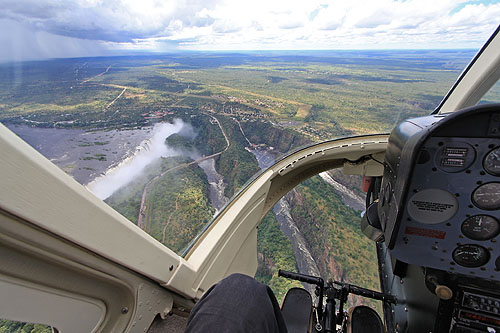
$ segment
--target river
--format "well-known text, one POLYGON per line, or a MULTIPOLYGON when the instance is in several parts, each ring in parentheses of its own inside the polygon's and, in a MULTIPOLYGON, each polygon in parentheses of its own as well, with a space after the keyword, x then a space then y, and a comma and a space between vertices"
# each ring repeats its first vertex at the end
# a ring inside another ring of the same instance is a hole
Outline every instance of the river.
MULTIPOLYGON (((287 195, 280 199, 277 204, 273 207, 273 211, 279 224, 281 229, 285 235, 290 241, 294 251, 297 266, 299 273, 315 276, 320 276, 320 272, 316 262, 311 253, 309 245, 297 226, 291 215, 291 208, 288 200, 287 195)), ((248 149, 256 158, 261 169, 266 169, 274 164, 277 155, 275 151, 272 147, 267 147, 269 148, 248 149)), ((314 296, 314 286, 308 284, 303 285, 314 296)))
MULTIPOLYGON (((87 184, 96 178, 105 174, 107 170, 119 165, 122 161, 133 156, 145 141, 151 139, 153 132, 151 127, 139 129, 86 132, 82 130, 47 128, 35 128, 27 126, 8 126, 12 130, 66 172, 73 176, 80 183, 87 184)), ((276 204, 273 210, 283 232, 290 240, 294 250, 297 266, 300 273, 316 276, 320 275, 318 267, 310 251, 310 247, 291 216, 290 197, 294 193, 289 193, 276 204)), ((224 194, 225 185, 223 177, 216 171, 214 158, 197 163, 205 171, 210 187, 209 194, 211 202, 217 213, 230 201, 224 194)), ((362 200, 354 193, 331 177, 327 172, 319 175, 338 192, 346 204, 356 209, 362 209, 362 200)), ((261 169, 266 169, 275 163, 278 153, 271 147, 261 148, 245 148, 255 156, 261 169)), ((164 143, 164 137, 160 140, 164 143)))
POLYGON ((134 154, 143 141, 150 138, 152 127, 147 127, 140 129, 135 129, 100 131, 87 131, 76 129, 44 128, 39 128, 22 125, 7 125, 7 127, 47 158, 80 183, 85 185, 111 168, 117 165, 126 158, 134 154))
POLYGON ((363 211, 365 208, 365 202, 361 196, 355 192, 334 179, 328 172, 323 172, 319 174, 319 175, 325 182, 332 186, 335 190, 341 197, 344 204, 358 211, 363 211))
POLYGON ((211 202, 213 207, 215 208, 215 212, 214 216, 218 214, 222 208, 226 205, 229 200, 224 194, 224 192, 226 185, 224 182, 223 176, 218 173, 215 168, 215 162, 213 158, 197 163, 204 171, 207 177, 207 179, 210 185, 209 192, 209 198, 211 202))
MULTIPOLYGON (((317 264, 312 254, 308 243, 299 229, 291 214, 290 200, 296 195, 292 191, 278 201, 278 203, 273 207, 273 211, 280 225, 281 230, 290 241, 294 251, 297 266, 299 273, 315 276, 321 275, 317 264)), ((327 183, 332 186, 341 197, 344 204, 356 210, 360 211, 364 209, 364 201, 359 195, 336 180, 327 172, 323 172, 318 175, 327 183)), ((246 149, 255 156, 261 169, 266 169, 274 164, 278 155, 272 147, 266 148, 246 149)), ((315 295, 313 286, 304 283, 304 287, 310 291, 311 295, 315 295)))

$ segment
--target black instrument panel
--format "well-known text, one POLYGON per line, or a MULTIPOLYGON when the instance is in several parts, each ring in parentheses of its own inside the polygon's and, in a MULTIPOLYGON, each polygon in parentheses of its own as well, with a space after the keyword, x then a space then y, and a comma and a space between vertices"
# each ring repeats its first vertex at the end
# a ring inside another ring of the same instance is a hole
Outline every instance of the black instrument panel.
POLYGON ((455 301, 451 323, 450 332, 498 332, 500 329, 500 294, 485 293, 481 290, 464 288, 460 287, 458 295, 455 301))
POLYGON ((393 257, 403 262, 471 276, 476 276, 500 281, 500 173, 500 137, 492 135, 491 120, 500 117, 500 105, 467 110, 460 114, 441 118, 427 117, 421 121, 409 120, 408 122, 417 126, 402 125, 392 133, 386 158, 386 169, 382 185, 378 210, 386 241, 393 257))

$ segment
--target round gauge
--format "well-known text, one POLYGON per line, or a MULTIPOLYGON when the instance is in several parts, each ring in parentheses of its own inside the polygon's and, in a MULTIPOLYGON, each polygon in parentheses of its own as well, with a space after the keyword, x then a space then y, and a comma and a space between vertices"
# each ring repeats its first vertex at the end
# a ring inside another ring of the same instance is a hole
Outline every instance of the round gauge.
POLYGON ((490 210, 495 210, 500 208, 500 183, 496 182, 487 183, 482 185, 475 189, 472 195, 472 199, 475 205, 481 209, 490 210))
POLYGON ((452 256, 454 261, 458 264, 465 267, 479 267, 484 265, 490 260, 490 255, 487 249, 481 246, 472 244, 466 244, 457 247, 453 252, 452 256))
POLYGON ((468 218, 462 223, 461 229, 463 234, 467 237, 471 239, 480 241, 484 240, 488 240, 498 235, 500 231, 500 225, 497 219, 491 216, 485 215, 476 215, 468 218))
POLYGON ((485 158, 483 162, 484 169, 489 173, 496 176, 500 176, 500 147, 497 147, 488 153, 485 158))

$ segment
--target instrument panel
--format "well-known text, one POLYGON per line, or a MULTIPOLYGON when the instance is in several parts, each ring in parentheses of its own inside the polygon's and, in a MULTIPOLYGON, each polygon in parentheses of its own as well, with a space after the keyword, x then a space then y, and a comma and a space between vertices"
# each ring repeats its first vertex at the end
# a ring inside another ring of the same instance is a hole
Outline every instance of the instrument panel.
POLYGON ((419 123, 409 132, 401 125, 392 146, 388 148, 388 154, 396 152, 396 156, 386 156, 386 170, 382 184, 378 209, 386 241, 393 257, 403 262, 461 274, 500 281, 500 136, 491 135, 492 121, 500 118, 500 107, 490 108, 486 111, 469 110, 448 122, 448 117, 429 119, 419 123), (405 181, 397 179, 406 173, 405 181))
POLYGON ((469 289, 463 288, 459 293, 454 305, 453 316, 452 318, 450 332, 498 332, 500 329, 500 303, 498 294, 486 294, 480 290, 469 289))

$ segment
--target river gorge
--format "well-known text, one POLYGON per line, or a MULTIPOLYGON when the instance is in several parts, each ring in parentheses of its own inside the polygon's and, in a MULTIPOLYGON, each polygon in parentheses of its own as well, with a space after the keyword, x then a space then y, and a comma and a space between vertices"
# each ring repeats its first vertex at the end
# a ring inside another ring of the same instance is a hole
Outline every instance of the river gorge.
MULTIPOLYGON (((185 151, 168 147, 165 143, 165 139, 175 133, 179 133, 186 125, 180 120, 173 123, 161 123, 154 126, 140 129, 101 131, 87 132, 76 129, 34 128, 26 126, 14 126, 10 128, 76 180, 84 185, 101 199, 105 199, 115 191, 137 177, 147 165, 158 159, 184 155, 194 161, 202 156, 196 149, 185 151)), ((292 208, 297 194, 292 191, 280 200, 272 209, 283 233, 291 242, 299 272, 307 275, 320 276, 320 271, 311 250, 310 246, 293 217, 292 208)), ((226 183, 224 177, 217 171, 215 157, 203 160, 197 163, 205 174, 209 187, 209 200, 217 215, 230 200, 225 194, 226 183)), ((359 195, 333 178, 331 174, 325 172, 319 175, 324 181, 335 189, 345 204, 359 211, 363 209, 363 201, 359 195)), ((240 129, 248 144, 245 149, 253 155, 262 170, 272 166, 280 153, 270 146, 252 144, 247 137, 238 123, 240 129)))

